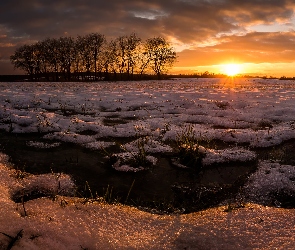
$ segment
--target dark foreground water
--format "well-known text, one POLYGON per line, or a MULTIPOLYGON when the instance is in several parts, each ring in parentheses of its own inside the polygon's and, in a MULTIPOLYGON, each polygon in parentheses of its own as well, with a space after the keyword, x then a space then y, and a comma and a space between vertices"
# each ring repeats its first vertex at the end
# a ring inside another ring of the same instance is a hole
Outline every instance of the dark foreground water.
MULTIPOLYGON (((113 201, 118 200, 123 203, 139 206, 154 208, 162 210, 177 209, 182 209, 189 212, 216 205, 221 201, 235 196, 239 188, 243 185, 250 173, 254 171, 256 167, 256 162, 244 163, 236 163, 218 164, 205 169, 201 172, 197 172, 191 169, 186 169, 178 168, 171 164, 169 155, 155 155, 158 159, 157 165, 144 171, 134 173, 118 172, 107 165, 107 161, 103 152, 86 149, 80 146, 69 143, 61 143, 58 147, 46 149, 35 148, 27 145, 28 141, 38 141, 49 142, 41 138, 40 134, 11 134, 0 131, 0 149, 10 157, 10 161, 14 164, 15 168, 31 173, 35 174, 57 172, 63 172, 71 175, 75 181, 78 187, 77 195, 83 197, 90 196, 89 188, 85 188, 86 181, 89 185, 93 195, 104 196, 108 193, 108 199, 113 201)), ((281 157, 287 159, 287 163, 291 163, 295 161, 294 150, 294 142, 288 142, 283 145, 266 150, 257 150, 259 158, 281 157)))

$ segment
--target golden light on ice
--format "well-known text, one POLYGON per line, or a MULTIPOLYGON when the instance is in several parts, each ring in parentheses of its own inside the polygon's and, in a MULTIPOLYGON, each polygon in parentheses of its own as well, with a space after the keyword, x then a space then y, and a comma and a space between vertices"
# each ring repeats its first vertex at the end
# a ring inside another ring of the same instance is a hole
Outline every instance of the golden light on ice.
POLYGON ((222 67, 224 67, 224 71, 226 75, 230 76, 234 76, 240 73, 241 71, 241 66, 238 64, 226 64, 222 67))

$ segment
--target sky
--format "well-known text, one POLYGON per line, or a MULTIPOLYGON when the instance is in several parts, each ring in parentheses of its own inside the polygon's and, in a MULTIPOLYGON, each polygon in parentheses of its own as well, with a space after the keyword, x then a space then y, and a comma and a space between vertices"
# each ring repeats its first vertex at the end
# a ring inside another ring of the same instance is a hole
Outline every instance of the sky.
POLYGON ((249 0, 245 1, 231 0, 106 0, 65 0, 61 1, 31 0, 24 1, 16 0, 2 0, 0 4, 0 74, 16 74, 20 71, 14 70, 9 58, 19 46, 36 42, 49 37, 53 37, 85 35, 94 32, 104 34, 109 40, 122 35, 128 35, 134 32, 143 39, 159 36, 163 36, 168 39, 177 52, 178 61, 170 71, 172 73, 198 73, 207 71, 217 73, 224 73, 224 64, 233 63, 241 64, 241 73, 256 75, 277 76, 295 76, 295 0, 249 0))

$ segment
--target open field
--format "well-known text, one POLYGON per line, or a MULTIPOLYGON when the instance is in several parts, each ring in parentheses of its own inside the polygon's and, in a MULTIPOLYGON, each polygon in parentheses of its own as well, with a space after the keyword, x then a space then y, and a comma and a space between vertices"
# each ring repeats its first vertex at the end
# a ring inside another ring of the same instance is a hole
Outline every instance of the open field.
MULTIPOLYGON (((84 248, 97 249, 100 243, 106 249, 118 248, 123 249, 200 249, 237 248, 264 248, 267 240, 270 247, 292 247, 285 239, 294 233, 291 225, 285 224, 288 229, 282 230, 288 216, 294 217, 293 211, 285 208, 295 208, 295 153, 295 82, 272 79, 256 79, 226 78, 220 79, 177 79, 166 81, 72 83, 0 83, 0 150, 6 154, 1 156, 2 172, 0 179, 3 192, 1 198, 6 205, 2 207, 0 232, 16 234, 23 228, 25 236, 16 243, 15 248, 28 246, 37 249, 44 243, 49 249, 58 248, 63 249, 69 243, 75 249, 84 248), (104 203, 114 201, 138 207, 134 208, 118 205, 108 205, 104 203), (55 226, 60 233, 65 228, 64 235, 58 238, 54 230, 55 226), (241 235, 241 226, 249 234, 249 238, 241 235), (258 234, 265 232, 267 237, 262 242, 258 234), (156 215, 137 210, 139 209, 154 213, 171 215, 156 215), (122 222, 121 226, 105 225, 122 222), (278 233, 283 237, 274 240, 278 233), (80 198, 68 198, 77 194, 80 198), (41 227, 42 222, 46 224, 45 229, 41 227), (71 227, 78 231, 69 232, 71 227), (274 225, 272 220, 277 220, 278 224, 274 225), (99 223, 104 226, 97 229, 99 223), (50 243, 52 237, 57 240, 50 243)), ((9 237, 2 235, 0 249, 5 249, 9 237)))

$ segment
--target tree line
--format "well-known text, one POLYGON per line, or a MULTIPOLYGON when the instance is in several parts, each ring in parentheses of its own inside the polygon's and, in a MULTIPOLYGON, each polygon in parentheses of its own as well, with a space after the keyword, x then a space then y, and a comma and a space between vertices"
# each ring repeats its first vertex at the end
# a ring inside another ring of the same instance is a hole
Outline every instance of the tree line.
POLYGON ((31 80, 37 80, 44 79, 50 81, 95 80, 103 79, 108 80, 131 80, 135 77, 140 78, 147 74, 154 73, 159 80, 176 61, 176 52, 166 39, 162 37, 158 37, 150 38, 144 41, 134 33, 130 35, 121 36, 108 42, 103 34, 96 33, 92 33, 84 36, 79 36, 75 39, 71 37, 50 38, 28 45, 23 45, 15 50, 14 54, 10 58, 11 62, 15 67, 24 71, 30 76, 31 80))

